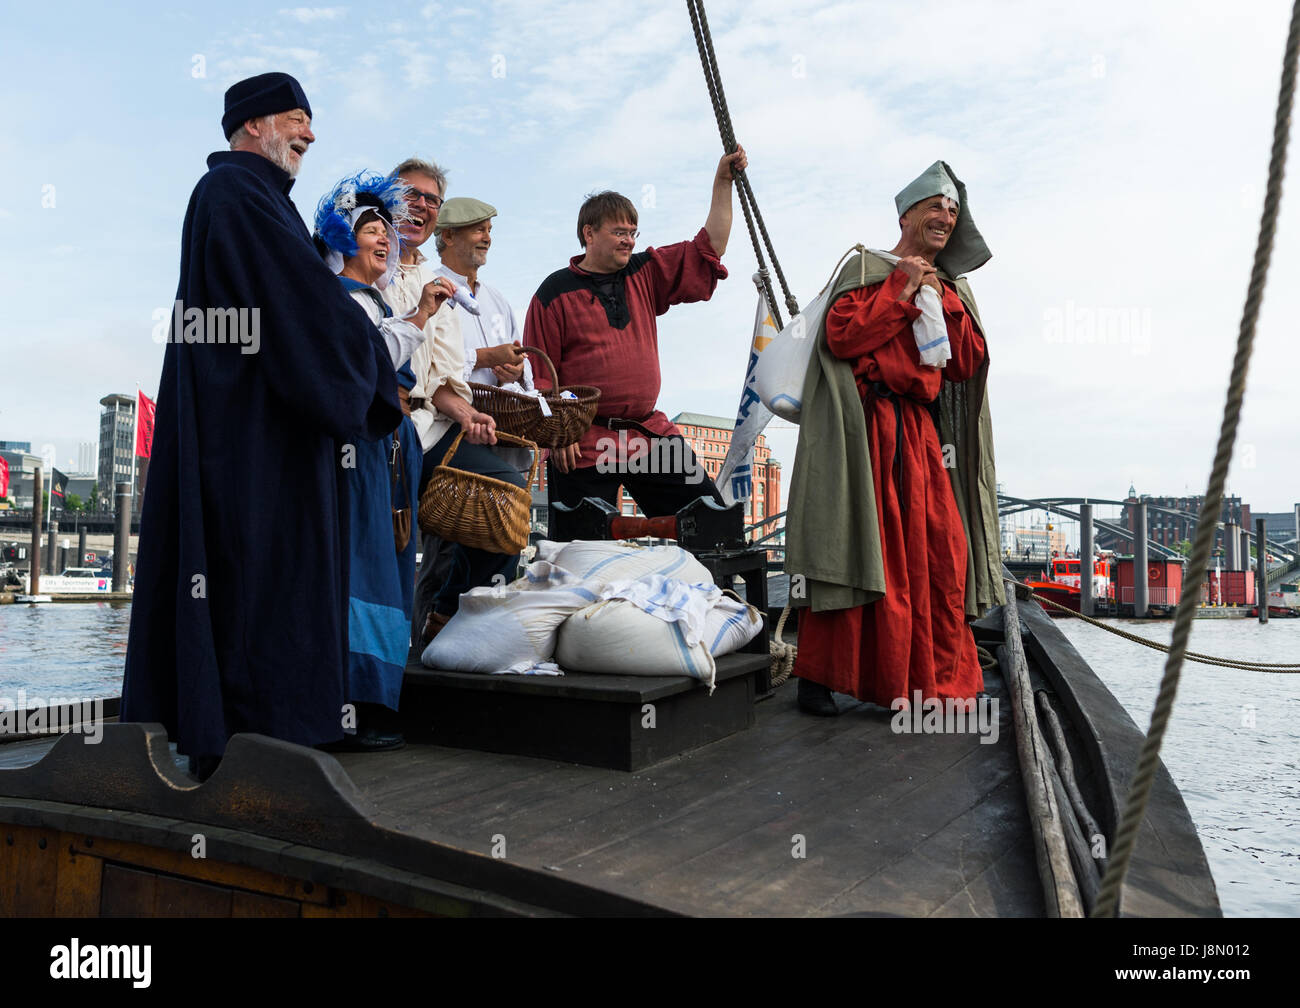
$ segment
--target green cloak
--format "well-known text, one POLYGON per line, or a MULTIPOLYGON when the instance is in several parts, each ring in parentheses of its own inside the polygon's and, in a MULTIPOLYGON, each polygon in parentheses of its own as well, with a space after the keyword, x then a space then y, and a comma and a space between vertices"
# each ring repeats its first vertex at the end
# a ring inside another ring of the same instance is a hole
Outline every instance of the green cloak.
MULTIPOLYGON (((880 542, 880 527, 863 408, 850 363, 836 358, 828 349, 823 318, 803 386, 798 444, 787 505, 785 570, 791 575, 790 604, 822 611, 855 607, 881 599, 886 589, 880 542)), ((938 401, 940 444, 954 446, 956 466, 948 470, 967 542, 966 615, 974 619, 1005 600, 1002 584, 996 480, 991 423, 986 392, 988 355, 968 382, 943 382, 938 401)), ((847 261, 835 280, 830 304, 849 291, 885 281, 895 266, 871 253, 861 251, 847 261)), ((983 327, 968 283, 938 270, 940 278, 951 282, 982 334, 983 327)))

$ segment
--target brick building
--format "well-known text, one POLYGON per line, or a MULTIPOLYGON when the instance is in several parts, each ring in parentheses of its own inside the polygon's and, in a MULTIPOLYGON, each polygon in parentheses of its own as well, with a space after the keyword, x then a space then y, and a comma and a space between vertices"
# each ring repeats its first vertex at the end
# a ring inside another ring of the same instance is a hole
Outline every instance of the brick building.
MULTIPOLYGON (((1140 502, 1147 504, 1147 533, 1150 540, 1172 549, 1180 542, 1193 540, 1197 520, 1194 516, 1199 515, 1204 501, 1203 495, 1175 497, 1167 496, 1138 495, 1131 485, 1119 523, 1129 530, 1134 530, 1136 519, 1136 505, 1140 502), (1171 514, 1156 508, 1171 509, 1185 514, 1171 514)), ((1224 497, 1219 520, 1222 524, 1233 524, 1254 531, 1250 506, 1244 504, 1238 495, 1224 497)), ((1098 548, 1112 549, 1121 554, 1133 553, 1133 539, 1107 533, 1098 535, 1098 548)), ((1223 548, 1223 528, 1216 529, 1215 547, 1223 548)))

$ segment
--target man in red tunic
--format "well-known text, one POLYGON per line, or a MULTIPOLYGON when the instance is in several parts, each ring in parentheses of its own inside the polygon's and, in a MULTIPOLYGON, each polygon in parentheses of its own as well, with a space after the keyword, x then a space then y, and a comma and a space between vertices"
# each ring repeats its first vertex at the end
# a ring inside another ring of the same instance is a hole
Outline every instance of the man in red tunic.
MULTIPOLYGON (((748 164, 742 147, 720 160, 712 185, 710 210, 704 226, 692 240, 635 253, 637 213, 630 199, 609 191, 589 197, 579 212, 577 233, 584 252, 543 282, 530 303, 524 327, 524 344, 540 347, 553 361, 561 385, 590 385, 602 390, 595 422, 581 441, 551 453, 547 478, 550 499, 574 507, 586 496, 600 497, 615 505, 621 483, 647 516, 671 515, 699 496, 722 498, 678 430, 656 406, 661 383, 656 318, 676 304, 708 300, 727 271, 719 261, 727 246, 732 220, 733 171, 743 171, 748 164)), ((543 390, 551 386, 545 367, 534 367, 535 384, 543 390)))
POLYGON ((985 360, 985 343, 977 321, 964 303, 953 278, 990 257, 964 206, 964 190, 939 161, 898 196, 901 236, 891 253, 870 252, 859 265, 866 284, 843 293, 832 304, 825 320, 826 348, 850 366, 862 405, 879 528, 879 551, 886 590, 875 602, 849 608, 801 612, 795 675, 799 677, 798 704, 806 712, 827 716, 838 713, 832 691, 888 707, 899 698, 911 705, 918 690, 923 699, 972 698, 982 689, 982 673, 966 618, 967 540, 947 470, 956 464, 953 445, 941 446, 931 407, 945 382, 963 382, 974 376, 985 360), (961 261, 944 263, 944 252, 960 227, 961 261))

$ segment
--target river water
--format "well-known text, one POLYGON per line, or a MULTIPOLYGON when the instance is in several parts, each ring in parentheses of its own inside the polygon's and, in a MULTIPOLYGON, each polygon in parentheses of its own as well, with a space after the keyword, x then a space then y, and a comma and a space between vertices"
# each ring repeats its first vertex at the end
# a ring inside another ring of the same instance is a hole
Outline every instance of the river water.
MULTIPOLYGON (((1272 674, 1185 663, 1177 701, 1161 755, 1181 791, 1199 831, 1226 916, 1298 916, 1300 907, 1300 674, 1272 674)), ((119 696, 130 614, 127 602, 0 606, 0 697, 10 698, 80 698, 119 696)), ((1165 656, 1070 618, 1057 624, 1143 730, 1147 729, 1165 656)), ((1300 620, 1274 620, 1262 627, 1251 619, 1197 620, 1191 636, 1190 650, 1262 662, 1300 661, 1300 620)), ((1107 621, 1167 645, 1173 622, 1107 621)))
MULTIPOLYGON (((1231 669, 1184 661, 1174 708, 1161 750, 1162 759, 1182 793, 1200 835, 1226 916, 1300 916, 1300 674, 1276 674, 1231 669)), ((1056 624, 1129 713, 1143 733, 1148 729, 1166 656, 1079 621, 1067 617, 1056 624)), ((1281 663, 1300 661, 1300 619, 1274 619, 1262 627, 1255 619, 1196 620, 1190 637, 1189 650, 1248 661, 1281 663)), ((1171 637, 1173 621, 1106 620, 1109 624, 1167 645, 1171 637)))

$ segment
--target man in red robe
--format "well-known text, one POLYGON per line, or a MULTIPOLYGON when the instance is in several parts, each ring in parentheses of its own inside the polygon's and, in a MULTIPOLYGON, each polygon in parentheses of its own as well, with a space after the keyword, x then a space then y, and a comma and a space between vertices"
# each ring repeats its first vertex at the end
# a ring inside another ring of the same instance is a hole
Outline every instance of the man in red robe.
POLYGON ((963 205, 965 193, 944 163, 938 162, 897 196, 901 235, 891 253, 871 252, 857 265, 867 283, 841 294, 831 305, 825 321, 826 349, 850 366, 862 406, 879 529, 879 555, 884 577, 884 595, 865 605, 801 613, 798 654, 794 671, 799 680, 798 703, 808 713, 829 716, 838 713, 832 691, 888 707, 897 699, 968 698, 981 691, 983 680, 974 642, 966 623, 967 536, 947 469, 956 465, 954 445, 941 445, 932 406, 945 382, 965 382, 980 370, 987 352, 978 322, 959 294, 955 276, 988 260, 989 254, 963 205), (956 234, 961 238, 957 263, 945 262, 943 254, 956 234))

